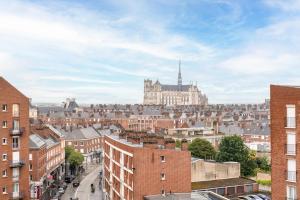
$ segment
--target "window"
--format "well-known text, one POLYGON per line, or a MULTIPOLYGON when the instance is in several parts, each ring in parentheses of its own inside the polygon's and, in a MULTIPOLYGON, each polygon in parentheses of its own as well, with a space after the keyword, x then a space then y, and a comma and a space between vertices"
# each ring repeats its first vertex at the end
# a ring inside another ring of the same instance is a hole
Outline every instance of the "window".
POLYGON ((165 156, 160 156, 160 158, 161 162, 165 162, 165 156))
POLYGON ((6 169, 2 171, 2 177, 7 177, 7 170, 6 169))
POLYGON ((14 183, 13 186, 13 191, 14 193, 18 193, 19 191, 19 183, 14 183))
POLYGON ((84 146, 84 142, 80 142, 80 145, 83 146, 84 146))
POLYGON ((287 176, 287 180, 290 181, 294 181, 292 182, 296 181, 296 160, 292 159, 289 159, 287 165, 288 165, 287 176))
POLYGON ((288 133, 287 136, 287 143, 286 150, 286 154, 291 155, 295 155, 296 153, 296 138, 295 133, 288 133))
POLYGON ((29 160, 32 161, 32 154, 29 154, 29 160))
POLYGON ((164 173, 161 173, 161 180, 166 180, 166 178, 164 173))
POLYGON ((31 174, 30 176, 30 181, 34 180, 33 179, 33 176, 31 174))
POLYGON ((162 189, 161 192, 162 195, 165 196, 165 190, 162 189))
POLYGON ((19 120, 13 120, 13 130, 19 130, 20 129, 19 126, 19 120))
POLYGON ((7 104, 3 104, 2 106, 2 110, 3 112, 7 112, 7 104))
POLYGON ((3 188, 2 186, 2 194, 7 194, 7 189, 5 185, 3 188))
POLYGON ((3 121, 2 124, 2 128, 7 128, 7 121, 3 121))
POLYGON ((31 163, 29 165, 29 171, 32 171, 33 167, 31 163))
POLYGON ((14 149, 18 149, 19 147, 19 137, 13 137, 13 142, 12 146, 14 149))
POLYGON ((12 106, 13 110, 13 117, 19 117, 19 104, 13 104, 13 108, 12 106))
POLYGON ((5 161, 7 160, 7 154, 3 154, 2 156, 2 160, 5 161))
POLYGON ((297 199, 296 188, 297 187, 291 186, 287 186, 287 199, 290 200, 296 200, 297 199))
POLYGON ((287 110, 286 126, 288 128, 295 128, 296 126, 296 114, 295 105, 288 105, 286 106, 287 110))
POLYGON ((7 145, 7 138, 2 138, 2 145, 7 145))

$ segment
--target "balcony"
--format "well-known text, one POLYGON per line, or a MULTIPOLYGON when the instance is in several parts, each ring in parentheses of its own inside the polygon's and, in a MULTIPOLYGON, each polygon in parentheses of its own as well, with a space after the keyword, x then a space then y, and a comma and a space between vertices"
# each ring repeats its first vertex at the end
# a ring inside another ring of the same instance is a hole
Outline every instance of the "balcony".
POLYGON ((297 172, 295 171, 286 171, 287 181, 296 182, 297 172))
POLYGON ((25 132, 25 128, 23 127, 21 128, 17 128, 19 129, 14 128, 10 129, 10 135, 13 136, 17 136, 21 135, 25 132))
POLYGON ((10 163, 10 167, 13 168, 18 168, 23 166, 24 164, 25 166, 25 162, 20 160, 15 160, 17 161, 11 161, 10 163))
POLYGON ((287 144, 285 146, 287 147, 285 149, 286 153, 285 151, 286 155, 296 155, 296 151, 297 145, 295 144, 287 144))
POLYGON ((296 117, 286 117, 285 120, 285 128, 296 128, 296 117))
POLYGON ((22 192, 12 192, 11 194, 10 192, 9 199, 12 200, 20 200, 24 198, 24 193, 22 192))
POLYGON ((286 200, 299 200, 296 198, 290 197, 286 197, 286 200))

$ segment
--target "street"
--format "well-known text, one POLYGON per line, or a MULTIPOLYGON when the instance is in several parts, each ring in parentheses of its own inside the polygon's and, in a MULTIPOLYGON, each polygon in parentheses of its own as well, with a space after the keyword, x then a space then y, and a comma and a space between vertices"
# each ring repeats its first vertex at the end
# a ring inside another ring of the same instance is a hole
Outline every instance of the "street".
POLYGON ((88 173, 82 180, 80 183, 79 187, 75 188, 70 183, 69 185, 61 199, 62 200, 70 200, 70 198, 76 198, 76 197, 80 200, 101 200, 102 198, 102 190, 100 190, 99 185, 99 176, 100 166, 92 166, 88 173), (95 192, 93 194, 91 191, 91 184, 94 184, 95 188, 95 192))

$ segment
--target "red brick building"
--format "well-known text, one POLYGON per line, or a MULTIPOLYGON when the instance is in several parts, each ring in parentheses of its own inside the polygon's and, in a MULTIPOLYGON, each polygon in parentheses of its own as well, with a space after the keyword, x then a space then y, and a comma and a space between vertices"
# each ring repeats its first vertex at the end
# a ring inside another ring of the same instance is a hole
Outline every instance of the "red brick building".
POLYGON ((300 176, 298 172, 300 168, 299 148, 297 148, 300 141, 298 135, 300 122, 300 118, 296 117, 300 115, 300 87, 280 86, 271 85, 270 91, 271 99, 270 107, 271 113, 271 143, 272 185, 272 199, 281 200, 287 199, 292 200, 298 199, 300 196, 300 184, 298 184, 300 176))
POLYGON ((0 77, 0 124, 1 122, 0 131, 0 141, 1 139, 0 148, 1 155, 0 166, 1 173, 0 182, 0 186, 1 190, 0 195, 0 200, 15 199, 29 199, 29 164, 28 159, 29 151, 29 147, 28 143, 29 139, 29 99, 4 79, 5 78, 0 77))
POLYGON ((175 149, 175 140, 166 140, 162 137, 156 137, 126 136, 126 134, 120 134, 120 136, 109 135, 105 135, 104 142, 104 190, 106 199, 121 199, 140 200, 149 195, 155 195, 159 194, 164 195, 168 193, 187 193, 191 192, 191 156, 189 151, 187 151, 187 143, 182 145, 184 150, 175 149))

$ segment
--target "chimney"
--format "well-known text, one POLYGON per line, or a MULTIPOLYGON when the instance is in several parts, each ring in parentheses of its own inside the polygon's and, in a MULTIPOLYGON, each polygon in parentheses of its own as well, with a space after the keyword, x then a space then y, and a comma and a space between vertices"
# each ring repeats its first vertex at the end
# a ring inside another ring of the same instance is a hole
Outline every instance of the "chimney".
POLYGON ((175 149, 176 143, 175 145, 175 140, 171 138, 167 138, 166 140, 165 138, 165 149, 175 149))
POLYGON ((143 143, 143 147, 145 148, 149 148, 153 149, 157 148, 157 142, 155 141, 146 141, 144 142, 143 143))
POLYGON ((186 139, 182 139, 181 142, 181 150, 184 151, 188 151, 188 141, 186 139))

